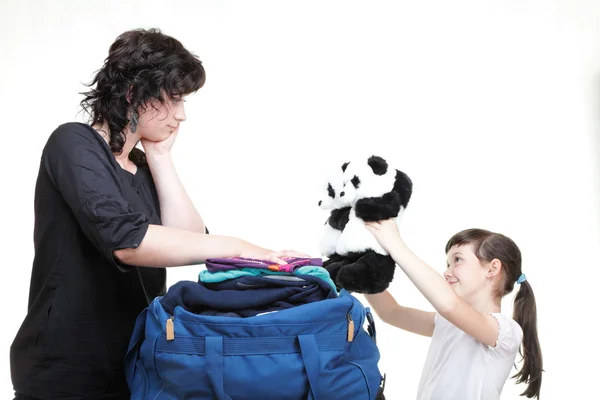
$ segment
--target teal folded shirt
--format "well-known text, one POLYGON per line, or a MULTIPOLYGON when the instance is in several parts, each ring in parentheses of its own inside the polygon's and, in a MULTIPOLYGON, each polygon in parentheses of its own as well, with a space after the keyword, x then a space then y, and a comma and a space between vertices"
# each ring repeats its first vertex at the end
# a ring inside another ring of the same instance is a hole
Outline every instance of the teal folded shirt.
POLYGON ((225 271, 211 272, 204 270, 199 273, 199 281, 206 283, 215 283, 237 278, 244 276, 275 275, 311 275, 320 278, 328 283, 337 291, 335 283, 332 281, 328 272, 325 268, 317 266, 303 266, 295 270, 293 274, 285 272, 281 272, 271 271, 267 269, 247 268, 227 270, 225 271))

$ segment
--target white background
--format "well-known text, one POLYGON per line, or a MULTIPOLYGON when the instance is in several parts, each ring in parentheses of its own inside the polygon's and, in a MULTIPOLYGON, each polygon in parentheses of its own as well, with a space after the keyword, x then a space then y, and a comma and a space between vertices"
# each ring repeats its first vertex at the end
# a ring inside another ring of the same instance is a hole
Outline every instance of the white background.
MULTIPOLYGON (((138 27, 159 27, 201 57, 207 72, 207 84, 187 102, 188 121, 182 126, 174 152, 181 177, 212 233, 234 235, 274 249, 291 248, 317 255, 317 243, 326 214, 317 208, 317 190, 328 168, 360 154, 380 154, 414 179, 414 195, 403 220, 403 237, 418 255, 441 272, 445 266, 444 242, 455 232, 470 227, 488 228, 511 236, 523 250, 525 271, 537 297, 540 336, 545 365, 542 399, 588 399, 598 390, 598 335, 590 328, 597 315, 600 248, 599 182, 600 44, 600 2, 579 0, 279 1, 0 1, 0 109, 2 113, 1 199, 3 212, 1 244, 4 291, 0 351, 0 398, 11 398, 8 349, 26 313, 32 257, 33 192, 42 146, 57 124, 78 119, 79 92, 101 66, 111 43, 123 31, 138 27)), ((386 394, 393 399, 414 399, 429 340, 378 323, 381 369, 388 377, 386 394)), ((399 269, 391 291, 403 305, 432 309, 399 269)), ((190 266, 169 270, 168 284, 197 278, 199 267, 190 266)), ((525 388, 508 381, 501 399, 515 399, 525 388)), ((503 311, 512 312, 512 296, 506 296, 503 311)))

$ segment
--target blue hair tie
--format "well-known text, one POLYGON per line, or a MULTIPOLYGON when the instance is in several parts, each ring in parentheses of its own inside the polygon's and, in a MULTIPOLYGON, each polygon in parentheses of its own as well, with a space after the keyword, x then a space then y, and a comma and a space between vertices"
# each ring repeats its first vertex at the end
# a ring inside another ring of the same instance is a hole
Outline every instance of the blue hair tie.
POLYGON ((518 277, 517 283, 520 284, 527 280, 526 275, 522 273, 519 278, 518 277))

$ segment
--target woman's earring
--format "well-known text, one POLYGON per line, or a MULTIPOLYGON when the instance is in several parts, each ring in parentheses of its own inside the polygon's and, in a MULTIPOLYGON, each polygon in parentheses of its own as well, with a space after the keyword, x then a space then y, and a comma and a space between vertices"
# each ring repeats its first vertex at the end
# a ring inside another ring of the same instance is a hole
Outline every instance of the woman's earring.
POLYGON ((133 133, 135 133, 137 129, 139 115, 138 114, 135 110, 133 113, 132 111, 130 122, 130 131, 133 133))

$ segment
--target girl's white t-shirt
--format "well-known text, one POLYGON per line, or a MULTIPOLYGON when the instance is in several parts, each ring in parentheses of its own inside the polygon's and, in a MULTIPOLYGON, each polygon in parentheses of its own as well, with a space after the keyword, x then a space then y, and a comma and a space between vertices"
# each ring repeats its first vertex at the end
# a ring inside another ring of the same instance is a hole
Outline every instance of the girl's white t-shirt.
POLYGON ((523 336, 522 330, 518 323, 511 318, 500 313, 489 313, 497 319, 499 326, 499 332, 497 342, 495 347, 485 345, 464 332, 436 313, 434 318, 435 326, 430 347, 428 352, 419 386, 417 400, 498 400, 504 385, 509 377, 512 368, 523 336))

